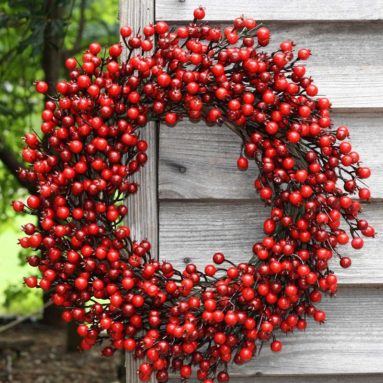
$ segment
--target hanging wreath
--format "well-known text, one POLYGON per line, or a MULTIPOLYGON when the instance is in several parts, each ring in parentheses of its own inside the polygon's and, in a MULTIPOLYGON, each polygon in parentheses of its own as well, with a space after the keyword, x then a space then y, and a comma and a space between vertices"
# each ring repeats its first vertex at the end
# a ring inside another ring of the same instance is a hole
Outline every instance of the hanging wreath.
MULTIPOLYGON (((370 200, 370 192, 361 181, 370 176, 370 168, 360 166, 359 156, 348 141, 349 132, 345 125, 334 129, 330 116, 330 100, 316 97, 318 91, 303 64, 311 54, 309 49, 300 49, 294 59, 294 42, 284 40, 276 52, 267 53, 259 49, 269 44, 270 31, 253 20, 240 17, 222 31, 201 21, 205 15, 203 8, 197 8, 191 24, 171 29, 164 21, 144 27, 140 36, 126 25, 120 29, 123 44, 113 44, 105 56, 99 44, 93 43, 83 55, 81 64, 73 58, 66 59, 70 80, 57 83, 58 98, 49 98, 42 113, 41 138, 33 132, 25 135, 26 147, 21 154, 30 167, 20 171, 20 178, 36 183, 37 193, 13 204, 14 210, 38 216, 39 225, 28 224, 23 227, 26 237, 20 239, 20 246, 37 251, 27 259, 30 265, 39 269, 41 276, 24 278, 26 285, 49 293, 54 304, 65 308, 62 315, 65 322, 76 321, 82 349, 86 350, 99 343, 105 343, 102 354, 109 357, 118 349, 129 351, 142 360, 138 373, 141 381, 148 381, 153 374, 159 382, 167 382, 169 370, 178 371, 183 380, 190 377, 195 365, 198 379, 205 383, 228 382, 228 362, 242 364, 252 359, 263 343, 270 343, 272 351, 279 352, 283 347, 276 334, 306 329, 308 316, 322 324, 327 316, 317 305, 323 294, 333 295, 337 289, 337 278, 328 266, 332 258, 339 258, 341 267, 348 268, 352 260, 339 254, 337 248, 350 242, 354 249, 363 248, 363 236, 374 237, 374 230, 366 220, 357 218, 362 204, 349 196, 355 194, 362 200, 370 200), (246 170, 250 160, 259 169, 254 185, 261 198, 270 208, 270 216, 263 223, 264 238, 253 246, 253 258, 235 265, 221 253, 214 254, 213 262, 200 271, 191 263, 183 271, 175 270, 171 263, 152 258, 149 240, 131 238, 129 228, 122 223, 129 210, 124 202, 140 188, 131 178, 146 164, 148 143, 140 137, 140 131, 151 121, 164 121, 171 126, 183 118, 229 128, 240 136, 242 155, 237 159, 238 169, 246 170), (128 58, 121 59, 124 44, 128 58)), ((40 81, 35 84, 38 92, 46 93, 49 85, 40 81)))

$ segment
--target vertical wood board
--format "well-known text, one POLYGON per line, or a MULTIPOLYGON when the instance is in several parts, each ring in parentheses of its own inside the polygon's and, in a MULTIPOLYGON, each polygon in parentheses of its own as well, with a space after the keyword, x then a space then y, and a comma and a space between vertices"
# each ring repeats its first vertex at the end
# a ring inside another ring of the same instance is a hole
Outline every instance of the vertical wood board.
MULTIPOLYGON (((152 256, 158 257, 158 217, 157 194, 157 154, 158 152, 157 127, 155 123, 150 123, 140 130, 140 137, 148 142, 149 146, 147 153, 148 157, 148 161, 140 172, 136 174, 134 179, 139 185, 138 193, 128 199, 128 224, 130 225, 133 239, 140 241, 144 239, 148 239, 152 245, 152 256)), ((120 0, 120 25, 124 26, 128 25, 132 27, 135 34, 139 28, 154 22, 154 0, 120 0)), ((126 370, 126 383, 139 383, 137 372, 139 363, 128 353, 125 360, 126 370)), ((152 382, 155 382, 154 377, 152 382)))

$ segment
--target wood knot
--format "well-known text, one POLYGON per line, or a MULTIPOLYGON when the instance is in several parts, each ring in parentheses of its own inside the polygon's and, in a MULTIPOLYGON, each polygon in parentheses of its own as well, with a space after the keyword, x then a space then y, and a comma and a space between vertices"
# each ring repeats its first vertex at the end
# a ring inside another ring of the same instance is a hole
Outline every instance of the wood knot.
POLYGON ((179 172, 182 174, 186 173, 186 169, 187 170, 185 166, 179 165, 178 168, 179 172))

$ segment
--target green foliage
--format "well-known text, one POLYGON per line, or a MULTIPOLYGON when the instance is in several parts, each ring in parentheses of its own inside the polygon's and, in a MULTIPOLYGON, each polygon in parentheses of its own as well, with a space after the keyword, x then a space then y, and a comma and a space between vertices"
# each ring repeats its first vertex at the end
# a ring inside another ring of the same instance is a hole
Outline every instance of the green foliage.
MULTIPOLYGON (((118 40, 118 0, 0 0, 0 151, 5 145, 21 164, 20 152, 23 146, 22 137, 24 132, 32 130, 39 132, 40 116, 43 105, 43 97, 34 91, 34 81, 44 78, 43 64, 44 54, 44 47, 50 44, 60 51, 60 59, 55 62, 60 77, 66 76, 64 62, 67 57, 80 54, 93 41, 98 41, 103 44, 109 44, 118 40)), ((0 237, 6 229, 14 227, 15 215, 9 206, 12 200, 25 197, 26 192, 4 164, 0 161, 0 237)), ((15 289, 11 288, 8 294, 10 302, 15 296, 15 289)), ((0 270, 0 279, 6 274, 8 270, 0 270)), ((17 257, 17 252, 6 255, 17 257)))
MULTIPOLYGON (((21 161, 19 153, 22 146, 21 137, 25 131, 34 129, 39 131, 39 115, 42 108, 43 98, 34 92, 34 80, 44 78, 42 58, 44 45, 44 32, 49 24, 51 25, 50 44, 63 44, 61 59, 57 64, 60 70, 60 76, 64 75, 63 61, 71 54, 79 54, 94 40, 106 44, 117 39, 118 23, 118 0, 112 0, 52 0, 13 0, 6 2, 2 0, 0 4, 0 145, 6 145, 11 148, 17 157, 21 161), (47 3, 55 3, 58 9, 58 16, 51 19, 47 14, 47 3), (84 7, 84 18, 81 22, 81 6, 84 7), (83 22, 82 34, 78 31, 83 22)), ((0 162, 0 221, 5 222, 13 217, 8 208, 10 202, 24 193, 17 181, 0 162)))
POLYGON ((32 314, 38 312, 42 305, 42 293, 40 289, 31 289, 21 284, 16 282, 8 285, 4 291, 3 308, 2 312, 15 314, 20 315, 27 315, 32 314))
POLYGON ((32 275, 36 271, 26 265, 25 260, 28 254, 28 250, 24 250, 20 251, 20 247, 16 244, 21 234, 15 231, 15 228, 25 224, 30 221, 30 217, 23 217, 17 216, 14 221, 9 221, 9 225, 2 225, 3 230, 0 234, 1 249, 0 264, 0 315, 5 313, 14 314, 29 314, 37 310, 42 307, 41 296, 41 290, 37 289, 29 289, 22 283, 24 276, 32 275), (20 301, 14 300, 21 297, 20 301))

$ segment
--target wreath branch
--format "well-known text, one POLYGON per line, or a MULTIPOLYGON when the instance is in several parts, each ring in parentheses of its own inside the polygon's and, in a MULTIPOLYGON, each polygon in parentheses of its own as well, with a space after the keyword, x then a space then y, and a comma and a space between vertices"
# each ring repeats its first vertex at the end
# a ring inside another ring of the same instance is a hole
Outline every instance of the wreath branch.
MULTIPOLYGON (((309 49, 301 49, 294 58, 294 42, 284 40, 278 50, 270 53, 261 50, 270 41, 270 31, 253 20, 240 17, 222 31, 203 22, 205 11, 198 7, 190 24, 171 29, 163 22, 141 28, 133 35, 130 27, 121 27, 122 41, 129 53, 122 59, 123 45, 114 43, 105 55, 97 43, 91 44, 82 63, 72 59, 66 61, 71 80, 58 83, 58 96, 49 97, 42 115, 42 139, 35 132, 25 135, 26 148, 22 155, 31 165, 18 174, 22 183, 35 182, 38 186, 26 202, 14 201, 15 211, 40 216, 40 227, 30 224, 24 226, 25 237, 20 239, 20 246, 36 250, 27 262, 41 271, 41 276, 24 278, 27 286, 48 291, 54 304, 64 307, 63 320, 76 322, 84 351, 96 344, 103 344, 103 355, 110 356, 118 349, 125 349, 142 361, 138 371, 141 381, 148 381, 153 374, 160 383, 168 382, 169 370, 177 371, 187 381, 196 365, 198 379, 205 383, 229 381, 228 363, 242 364, 250 360, 268 343, 274 352, 282 351, 282 343, 276 336, 306 328, 309 317, 322 324, 327 316, 318 305, 323 295, 334 295, 337 289, 337 278, 331 269, 331 259, 335 256, 346 269, 352 261, 337 249, 350 241, 354 249, 363 247, 363 237, 373 237, 376 231, 359 215, 361 204, 350 196, 357 194, 361 200, 369 200, 371 194, 362 181, 370 176, 370 169, 361 165, 359 157, 347 139, 350 132, 344 127, 334 128, 330 116, 331 105, 328 99, 315 97, 318 91, 302 63, 310 57, 309 49), (143 168, 148 159, 146 152, 149 144, 139 133, 151 121, 160 121, 172 126, 184 118, 226 128, 241 138, 237 168, 246 171, 251 163, 257 168, 254 185, 262 200, 271 210, 263 225, 264 237, 253 244, 251 258, 236 264, 219 252, 202 272, 195 264, 187 264, 184 270, 177 270, 170 262, 153 259, 149 240, 132 238, 130 228, 122 224, 129 211, 124 201, 146 185, 136 185, 133 175, 143 168)), ((38 92, 47 93, 49 84, 36 82, 38 92)))

